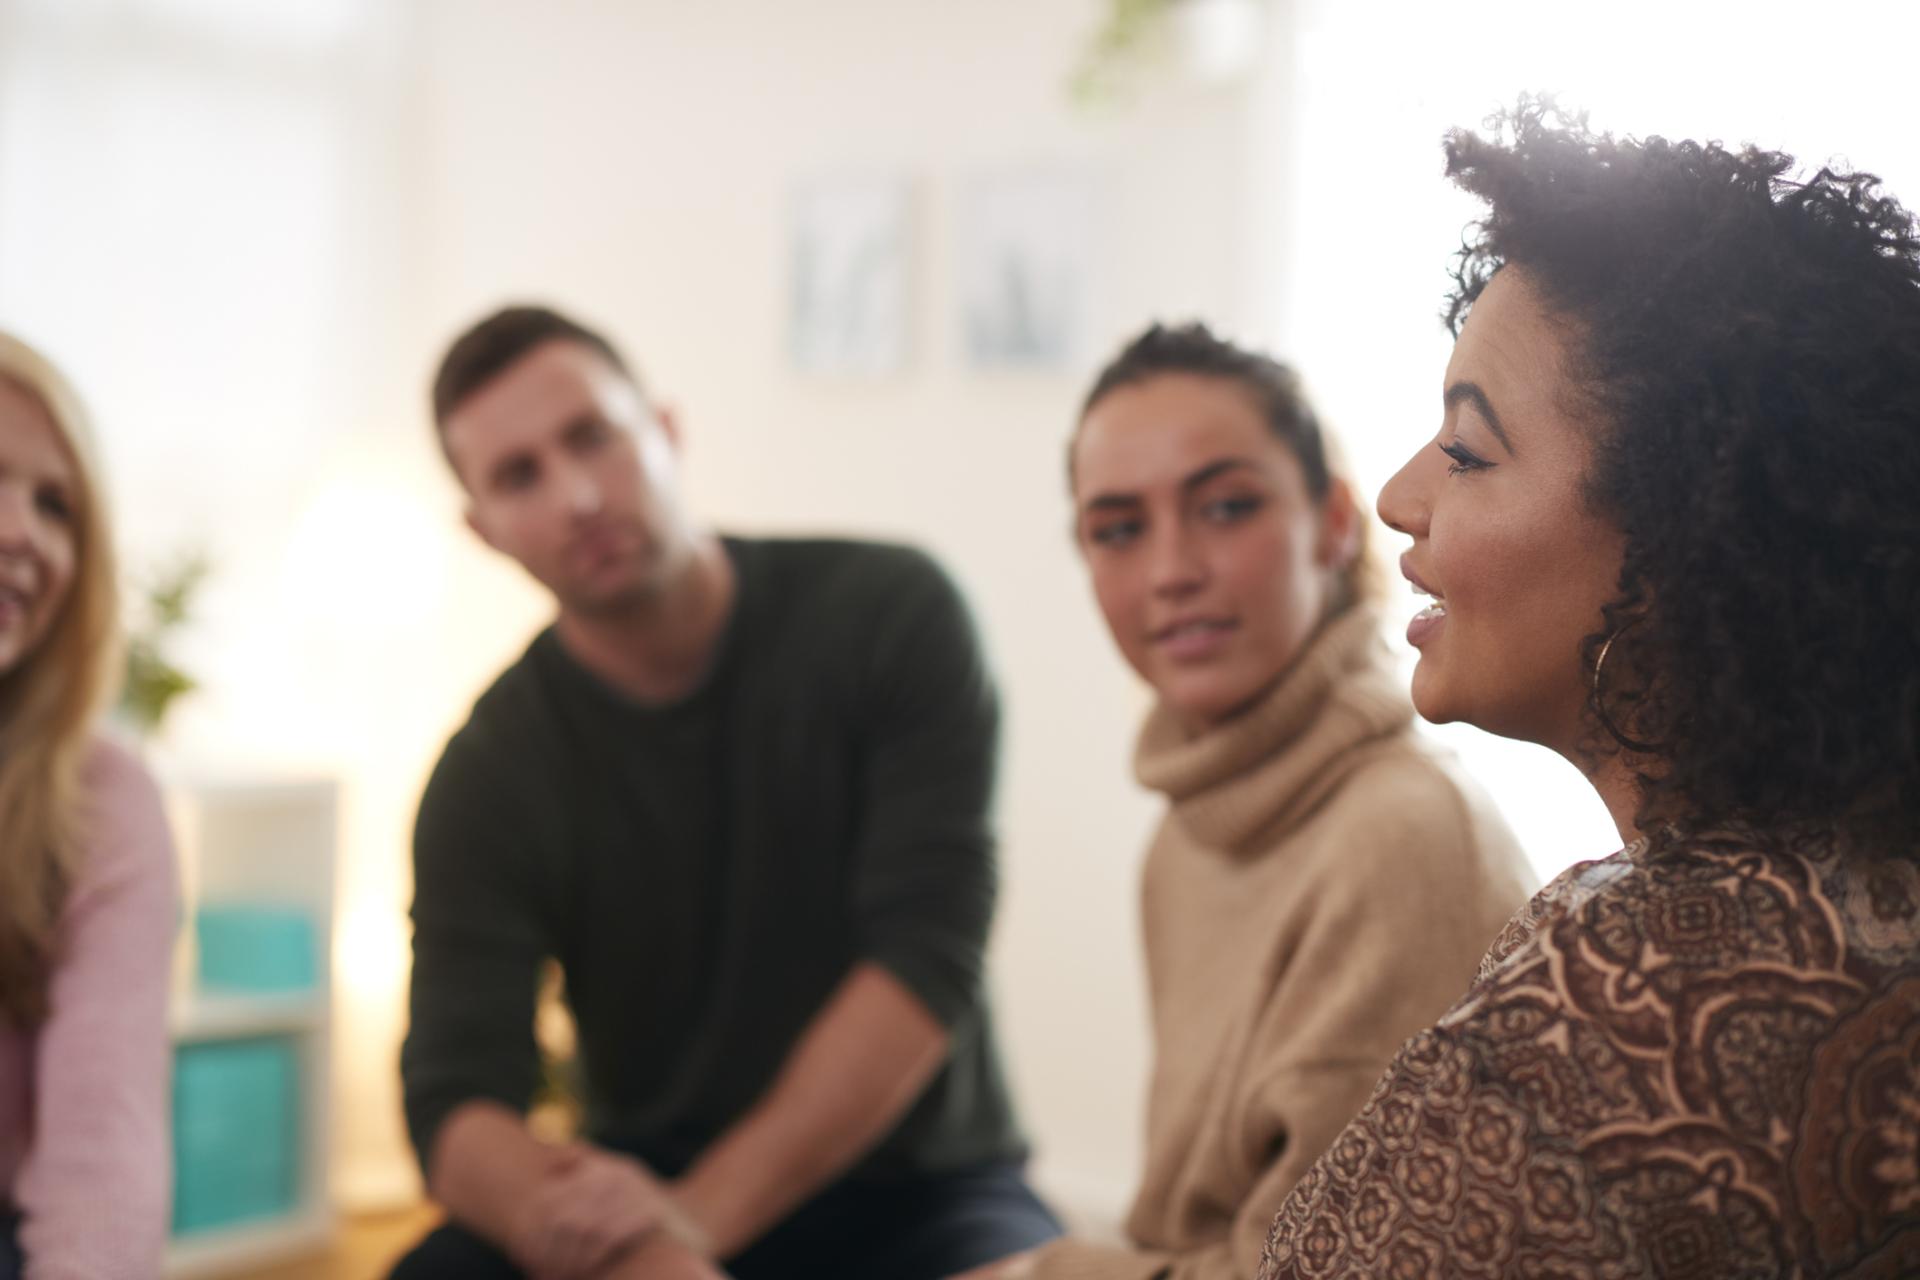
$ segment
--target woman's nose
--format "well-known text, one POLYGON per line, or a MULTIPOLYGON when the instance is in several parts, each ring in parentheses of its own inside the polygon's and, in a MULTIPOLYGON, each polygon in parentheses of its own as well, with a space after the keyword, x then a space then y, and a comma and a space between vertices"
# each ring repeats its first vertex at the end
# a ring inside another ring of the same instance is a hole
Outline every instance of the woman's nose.
POLYGON ((1409 459, 1382 488, 1376 506, 1381 520, 1395 531, 1417 538, 1425 535, 1431 506, 1422 472, 1422 460, 1429 451, 1423 448, 1409 459))
POLYGON ((1151 548, 1150 585, 1155 594, 1166 596, 1183 595, 1204 584, 1206 577, 1206 564, 1195 539, 1177 524, 1160 533, 1154 540, 1151 548))
POLYGON ((15 551, 25 548, 31 544, 34 524, 31 496, 23 485, 13 481, 0 482, 0 546, 15 551))

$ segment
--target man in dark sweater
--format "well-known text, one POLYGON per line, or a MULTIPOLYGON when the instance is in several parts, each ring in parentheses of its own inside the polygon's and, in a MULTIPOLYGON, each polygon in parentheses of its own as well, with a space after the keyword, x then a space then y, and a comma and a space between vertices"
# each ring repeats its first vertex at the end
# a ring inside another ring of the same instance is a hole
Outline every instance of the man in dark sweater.
POLYGON ((437 376, 432 400, 442 445, 467 495, 470 526, 552 591, 558 617, 478 702, 431 775, 416 826, 412 1019, 402 1058, 408 1123, 432 1193, 452 1219, 401 1262, 395 1277, 699 1277, 936 1280, 1039 1244, 1058 1227, 1020 1178, 1025 1151, 1001 1074, 981 975, 995 888, 990 817, 998 707, 964 603, 937 565, 908 549, 850 542, 723 539, 696 526, 680 497, 678 429, 602 337, 548 310, 515 307, 484 320, 454 343, 437 376), (561 1147, 535 1140, 524 1119, 540 1072, 532 1022, 540 972, 557 959, 577 1026, 586 1121, 583 1140, 561 1147))

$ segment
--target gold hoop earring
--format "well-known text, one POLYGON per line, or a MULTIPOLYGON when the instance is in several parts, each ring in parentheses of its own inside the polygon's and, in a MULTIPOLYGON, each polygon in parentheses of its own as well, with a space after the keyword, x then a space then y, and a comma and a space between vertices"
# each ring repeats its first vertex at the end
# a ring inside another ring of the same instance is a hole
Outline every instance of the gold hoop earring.
POLYGON ((1618 637, 1626 628, 1623 626, 1616 629, 1607 636, 1596 659, 1591 681, 1590 693, 1597 710, 1600 706, 1600 690, 1605 662, 1613 644, 1618 637))
POLYGON ((1606 707, 1602 691, 1603 674, 1606 660, 1615 641, 1640 620, 1635 619, 1617 627, 1607 636, 1596 659, 1591 681, 1589 703, 1603 729, 1623 748, 1641 754, 1652 754, 1657 750, 1654 745, 1631 737, 1616 725, 1606 707))

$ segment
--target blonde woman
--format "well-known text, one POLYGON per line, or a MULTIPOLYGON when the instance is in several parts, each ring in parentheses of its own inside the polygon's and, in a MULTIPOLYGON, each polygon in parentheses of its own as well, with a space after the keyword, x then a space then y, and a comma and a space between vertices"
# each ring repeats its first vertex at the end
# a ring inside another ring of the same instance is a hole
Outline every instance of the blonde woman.
POLYGON ((117 656, 115 578, 103 493, 89 464, 86 422, 74 392, 57 370, 25 343, 0 332, 0 1280, 115 1280, 159 1273, 168 1199, 166 983, 175 909, 174 859, 155 786, 134 758, 96 736, 95 721, 117 656))

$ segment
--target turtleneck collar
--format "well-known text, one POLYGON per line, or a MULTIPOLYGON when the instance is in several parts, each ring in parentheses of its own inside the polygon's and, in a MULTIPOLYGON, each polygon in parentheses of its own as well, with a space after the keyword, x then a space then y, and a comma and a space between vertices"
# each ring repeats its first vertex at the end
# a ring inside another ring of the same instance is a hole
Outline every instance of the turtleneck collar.
POLYGON ((1143 785, 1168 796, 1173 817, 1200 844, 1235 852, 1257 834, 1267 837, 1262 846, 1308 813, 1346 773, 1352 748, 1402 729, 1412 721, 1413 709, 1379 631, 1378 610, 1357 605, 1326 624, 1294 663, 1260 697, 1228 719, 1193 735, 1163 703, 1155 706, 1141 730, 1135 753, 1135 775, 1143 785))

